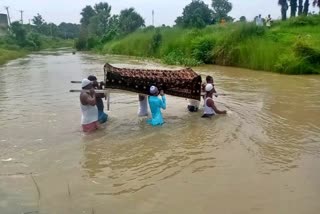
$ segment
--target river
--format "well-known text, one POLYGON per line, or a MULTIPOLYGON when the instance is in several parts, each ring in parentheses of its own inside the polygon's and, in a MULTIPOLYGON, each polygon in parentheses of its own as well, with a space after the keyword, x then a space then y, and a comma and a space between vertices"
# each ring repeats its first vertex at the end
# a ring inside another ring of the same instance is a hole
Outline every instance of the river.
POLYGON ((99 56, 82 53, 73 54, 67 50, 43 52, 10 62, 0 68, 0 214, 33 213, 96 213, 123 213, 127 214, 162 213, 234 213, 239 214, 262 213, 319 214, 320 207, 320 76, 288 76, 271 73, 234 68, 211 66, 193 68, 204 76, 209 74, 214 77, 217 91, 229 94, 215 99, 219 108, 229 110, 229 115, 202 120, 201 113, 187 113, 185 99, 167 96, 167 110, 163 111, 166 124, 162 127, 151 127, 145 123, 145 119, 137 117, 138 103, 137 95, 124 93, 112 94, 108 125, 94 134, 85 135, 81 132, 79 98, 78 93, 68 93, 69 89, 79 89, 80 85, 70 83, 71 80, 79 80, 91 74, 97 75, 98 79, 103 79, 103 64, 108 62, 115 66, 134 68, 175 68, 149 61, 117 56, 99 56))

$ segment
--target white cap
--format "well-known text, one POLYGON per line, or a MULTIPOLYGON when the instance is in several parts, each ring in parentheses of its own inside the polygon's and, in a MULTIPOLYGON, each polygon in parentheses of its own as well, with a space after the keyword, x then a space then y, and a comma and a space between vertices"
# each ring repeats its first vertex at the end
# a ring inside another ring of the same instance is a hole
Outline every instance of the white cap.
POLYGON ((81 87, 83 88, 89 85, 90 83, 91 85, 91 81, 87 79, 83 79, 81 83, 81 87))
POLYGON ((151 86, 150 89, 150 94, 154 94, 152 95, 157 94, 159 93, 157 92, 159 92, 157 87, 155 86, 151 86))
POLYGON ((212 84, 207 84, 205 88, 205 91, 208 92, 209 92, 214 88, 212 84))

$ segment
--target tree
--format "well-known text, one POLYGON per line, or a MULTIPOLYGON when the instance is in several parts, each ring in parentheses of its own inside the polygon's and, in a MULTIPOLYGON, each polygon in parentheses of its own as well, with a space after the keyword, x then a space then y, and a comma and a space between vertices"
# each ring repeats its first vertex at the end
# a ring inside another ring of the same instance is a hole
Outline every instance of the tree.
POLYGON ((39 33, 43 30, 41 29, 45 22, 45 21, 39 13, 38 13, 36 17, 35 15, 33 19, 32 20, 33 24, 35 25, 38 32, 39 32, 39 33))
POLYGON ((245 16, 241 16, 239 20, 241 21, 239 22, 246 22, 246 20, 247 20, 245 16))
POLYGON ((67 39, 68 38, 75 38, 79 37, 80 27, 80 25, 75 24, 71 23, 67 23, 63 22, 59 24, 58 29, 58 35, 59 37, 67 39))
POLYGON ((96 13, 94 9, 90 6, 85 6, 87 7, 83 8, 81 13, 82 17, 80 21, 81 24, 85 26, 89 25, 90 21, 90 17, 91 18, 96 15, 96 13))
POLYGON ((304 4, 303 13, 304 15, 308 15, 309 9, 309 0, 305 0, 304 4))
POLYGON ((291 17, 295 17, 296 16, 297 6, 297 0, 290 0, 291 13, 291 17))
POLYGON ((299 0, 298 11, 298 15, 302 15, 303 9, 303 0, 299 0))
POLYGON ((139 28, 145 26, 145 22, 141 15, 136 12, 134 8, 128 8, 130 9, 125 9, 120 12, 119 21, 119 29, 122 34, 127 34, 133 32, 139 28))
POLYGON ((215 19, 218 21, 222 20, 220 19, 230 20, 231 17, 228 16, 228 14, 232 9, 232 3, 231 3, 227 0, 212 0, 212 6, 214 14, 215 19))
POLYGON ((26 37, 27 33, 24 27, 20 22, 16 21, 12 23, 11 24, 10 29, 12 33, 14 38, 17 42, 19 46, 24 46, 26 42, 26 37))
MULTIPOLYGON (((98 36, 102 36, 107 31, 109 19, 111 16, 111 7, 108 3, 104 2, 106 3, 99 2, 101 3, 96 4, 94 7, 96 14, 97 14, 95 19, 92 20, 95 20, 97 23, 97 34, 98 36)), ((90 20, 91 22, 91 19, 90 20)))
POLYGON ((201 28, 212 23, 213 19, 212 13, 213 14, 212 10, 202 1, 198 0, 192 0, 192 2, 184 8, 182 16, 178 17, 175 21, 177 26, 186 27, 190 27, 201 28))
POLYGON ((287 15, 288 5, 287 0, 278 0, 278 3, 281 7, 282 20, 286 20, 287 19, 287 15))

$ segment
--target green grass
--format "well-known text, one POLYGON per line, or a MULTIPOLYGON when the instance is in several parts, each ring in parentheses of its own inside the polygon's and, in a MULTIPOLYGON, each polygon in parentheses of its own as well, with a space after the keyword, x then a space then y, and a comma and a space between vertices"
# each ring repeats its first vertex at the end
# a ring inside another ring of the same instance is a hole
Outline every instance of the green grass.
POLYGON ((20 50, 21 51, 13 50, 8 50, 0 48, 0 65, 4 64, 11 60, 26 56, 28 52, 23 50, 22 51, 20 50))
MULTIPOLYGON (((17 45, 13 40, 8 37, 3 37, 1 38, 0 39, 0 65, 4 64, 11 60, 26 56, 29 53, 33 51, 26 48, 22 48, 17 45)), ((42 37, 41 40, 41 50, 44 49, 53 49, 65 47, 73 47, 74 45, 74 40, 53 39, 51 38, 46 37, 42 37)))
POLYGON ((230 23, 223 26, 218 25, 208 26, 203 29, 187 29, 163 27, 158 29, 161 35, 161 40, 160 45, 156 50, 152 50, 153 37, 156 33, 156 29, 149 28, 140 30, 121 38, 116 39, 103 44, 101 51, 102 54, 118 54, 145 57, 152 57, 162 59, 164 63, 173 64, 180 64, 190 66, 206 63, 242 67, 252 69, 270 71, 289 74, 319 74, 320 70, 318 60, 310 61, 308 56, 301 54, 297 51, 296 44, 302 42, 304 47, 303 50, 309 50, 307 54, 313 54, 313 58, 317 58, 320 51, 320 15, 304 17, 298 17, 284 22, 280 21, 276 21, 271 29, 259 28, 251 23, 230 23))

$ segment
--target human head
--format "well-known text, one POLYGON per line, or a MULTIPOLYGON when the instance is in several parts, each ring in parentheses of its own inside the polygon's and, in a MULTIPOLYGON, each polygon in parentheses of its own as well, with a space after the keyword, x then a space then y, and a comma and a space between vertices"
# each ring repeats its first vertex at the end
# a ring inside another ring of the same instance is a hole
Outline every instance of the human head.
POLYGON ((268 17, 270 18, 271 16, 269 13, 268 17))
POLYGON ((87 79, 83 79, 81 83, 82 89, 88 90, 92 88, 93 86, 92 87, 92 82, 91 81, 87 79))
POLYGON ((151 95, 156 96, 159 94, 159 91, 157 87, 155 86, 151 86, 149 91, 151 95))
POLYGON ((212 76, 207 76, 206 78, 206 82, 209 83, 213 83, 214 81, 212 76))
POLYGON ((261 18, 261 14, 259 14, 259 18, 261 18))
POLYGON ((89 77, 88 75, 88 80, 90 80, 95 88, 96 86, 97 88, 98 84, 96 76, 92 75, 91 75, 89 77))

